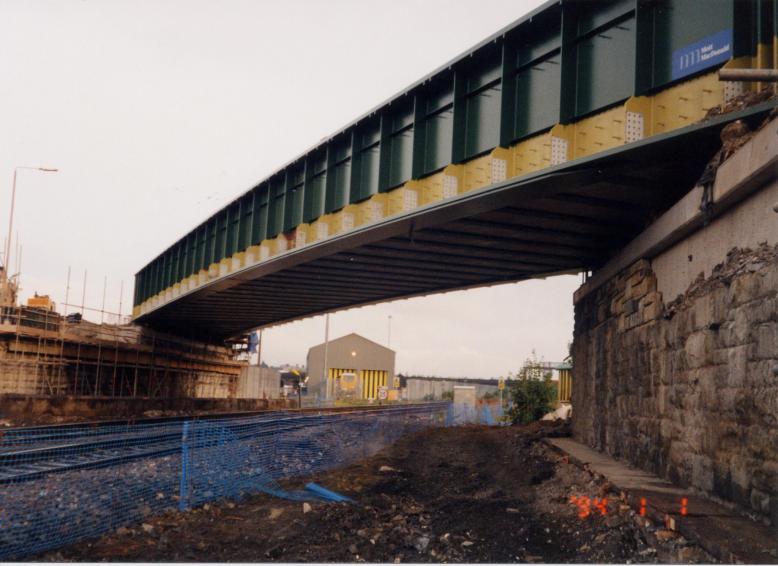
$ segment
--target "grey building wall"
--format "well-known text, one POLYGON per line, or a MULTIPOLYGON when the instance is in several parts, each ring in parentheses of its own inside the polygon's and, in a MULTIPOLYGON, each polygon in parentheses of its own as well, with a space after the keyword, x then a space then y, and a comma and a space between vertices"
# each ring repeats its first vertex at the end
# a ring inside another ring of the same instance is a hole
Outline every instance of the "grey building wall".
MULTIPOLYGON (((387 371, 388 377, 388 387, 392 387, 395 369, 395 352, 388 348, 354 333, 329 341, 327 356, 327 364, 329 368, 349 369, 358 370, 372 370, 387 371)), ((324 379, 324 343, 310 348, 307 358, 308 384, 308 394, 322 399, 326 398, 326 379, 324 379)))
POLYGON ((478 380, 463 380, 436 378, 422 378, 408 378, 406 381, 406 399, 414 401, 423 400, 430 397, 435 400, 441 400, 444 392, 453 392, 454 386, 476 386, 476 397, 480 398, 489 393, 497 392, 498 388, 495 380, 484 380, 486 383, 478 383, 478 380))
POLYGON ((280 375, 278 371, 270 368, 261 368, 257 366, 248 366, 241 369, 239 378, 236 397, 248 399, 276 399, 280 398, 280 375))

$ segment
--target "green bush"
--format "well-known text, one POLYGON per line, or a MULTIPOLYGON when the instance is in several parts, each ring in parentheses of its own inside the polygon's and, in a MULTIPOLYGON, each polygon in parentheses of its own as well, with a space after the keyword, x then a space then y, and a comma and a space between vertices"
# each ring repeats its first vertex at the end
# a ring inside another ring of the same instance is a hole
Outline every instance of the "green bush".
POLYGON ((509 394, 514 404, 509 412, 512 424, 527 424, 541 419, 544 415, 553 410, 553 403, 556 397, 556 389, 549 377, 545 376, 541 379, 530 377, 522 377, 509 381, 509 394))

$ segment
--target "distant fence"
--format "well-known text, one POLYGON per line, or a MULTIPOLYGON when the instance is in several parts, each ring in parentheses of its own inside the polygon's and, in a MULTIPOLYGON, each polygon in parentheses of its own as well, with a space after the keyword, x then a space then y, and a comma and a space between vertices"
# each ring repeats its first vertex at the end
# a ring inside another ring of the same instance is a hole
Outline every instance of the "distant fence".
POLYGON ((309 491, 288 491, 278 483, 283 479, 308 477, 325 470, 336 468, 373 454, 405 434, 431 426, 457 423, 447 403, 429 403, 334 413, 273 412, 258 416, 127 425, 48 427, 0 430, 0 560, 19 559, 105 533, 166 511, 181 510, 219 498, 261 492, 292 499, 316 499, 309 491))
POLYGON ((450 403, 446 410, 446 426, 453 426, 469 424, 499 425, 508 423, 504 418, 506 413, 501 404, 495 404, 479 403, 475 406, 467 403, 450 403))

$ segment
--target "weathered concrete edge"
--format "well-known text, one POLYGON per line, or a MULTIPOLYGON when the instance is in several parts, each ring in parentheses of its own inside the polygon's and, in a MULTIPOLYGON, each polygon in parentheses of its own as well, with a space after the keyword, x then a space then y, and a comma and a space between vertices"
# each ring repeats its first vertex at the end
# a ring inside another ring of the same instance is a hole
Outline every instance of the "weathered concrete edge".
MULTIPOLYGON (((727 545, 727 541, 718 541, 700 536, 696 530, 687 528, 685 524, 681 522, 674 527, 683 537, 696 544, 706 552, 723 563, 744 563, 743 558, 737 554, 727 545)), ((568 452, 561 446, 554 443, 552 438, 541 438, 543 444, 556 453, 566 458, 568 462, 590 473, 594 473, 588 463, 568 452)), ((610 477, 606 477, 612 491, 616 493, 625 493, 626 502, 637 512, 637 498, 631 496, 630 492, 635 490, 622 487, 610 477)), ((662 525, 665 520, 665 514, 650 506, 646 506, 647 518, 653 522, 662 525)), ((690 495, 694 494, 689 490, 690 495)))
MULTIPOLYGON (((639 259, 651 259, 686 237, 703 227, 703 217, 700 206, 704 189, 697 185, 667 211, 629 243, 600 269, 574 293, 572 301, 576 304, 639 259)), ((753 138, 740 148, 718 169, 713 189, 713 217, 718 216, 760 188, 778 173, 778 119, 775 119, 757 132, 753 138)))

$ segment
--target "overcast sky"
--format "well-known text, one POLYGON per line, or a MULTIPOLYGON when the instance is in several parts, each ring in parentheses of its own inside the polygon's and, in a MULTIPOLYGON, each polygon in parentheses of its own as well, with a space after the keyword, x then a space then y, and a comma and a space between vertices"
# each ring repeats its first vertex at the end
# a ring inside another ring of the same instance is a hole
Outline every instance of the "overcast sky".
MULTIPOLYGON (((80 303, 84 271, 88 270, 86 304, 101 307, 104 277, 107 281, 106 311, 118 311, 121 281, 124 285, 122 312, 129 313, 134 273, 199 222, 312 145, 455 56, 539 5, 540 0, 394 0, 222 1, 0 0, 0 180, 0 241, 5 238, 13 168, 22 165, 60 168, 59 173, 19 172, 15 224, 22 246, 22 300, 38 291, 64 303, 68 266, 72 267, 70 303, 80 303)), ((580 278, 569 276, 401 301, 331 315, 331 338, 354 331, 383 344, 388 340, 388 316, 392 316, 391 347, 397 350, 399 371, 429 375, 489 377, 515 371, 533 349, 547 361, 564 358, 572 333, 572 294, 580 278)), ((323 316, 266 330, 263 359, 272 364, 304 362, 308 348, 324 340, 323 316)))

